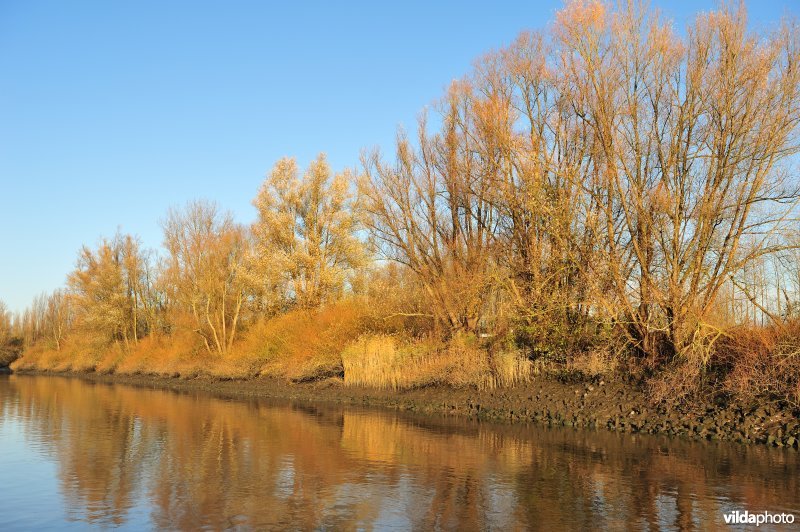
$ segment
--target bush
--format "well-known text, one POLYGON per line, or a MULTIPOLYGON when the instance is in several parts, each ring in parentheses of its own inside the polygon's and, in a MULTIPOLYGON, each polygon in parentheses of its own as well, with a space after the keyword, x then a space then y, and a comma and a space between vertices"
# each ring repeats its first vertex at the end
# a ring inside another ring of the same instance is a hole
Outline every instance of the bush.
POLYGON ((301 381, 342 376, 341 356, 342 348, 363 332, 365 311, 362 304, 354 300, 347 300, 315 310, 300 310, 292 311, 263 322, 251 328, 242 343, 236 349, 237 357, 244 364, 257 369, 258 374, 285 378, 295 381, 301 381))
POLYGON ((784 401, 796 408, 800 408, 800 322, 794 321, 782 327, 752 328, 743 328, 735 329, 722 341, 716 357, 716 365, 719 373, 724 373, 723 387, 726 391, 734 393, 746 400, 769 399, 776 401, 784 401))

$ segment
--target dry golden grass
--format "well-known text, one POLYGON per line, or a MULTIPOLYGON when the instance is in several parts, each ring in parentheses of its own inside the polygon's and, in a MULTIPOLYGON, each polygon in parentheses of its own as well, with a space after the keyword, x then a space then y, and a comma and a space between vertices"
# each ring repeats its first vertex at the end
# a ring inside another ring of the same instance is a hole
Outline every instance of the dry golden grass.
POLYGON ((492 358, 494 365, 494 386, 503 387, 508 387, 527 382, 531 380, 533 373, 533 364, 523 354, 516 350, 505 350, 493 355, 492 358))
POLYGON ((442 384, 460 387, 468 386, 485 389, 525 382, 531 378, 530 362, 513 352, 503 352, 490 358, 486 351, 472 345, 463 339, 457 338, 446 344, 433 340, 410 340, 388 335, 366 335, 348 346, 342 353, 345 385, 397 390, 442 384))
POLYGON ((14 365, 15 369, 131 374, 147 374, 189 377, 199 375, 207 375, 222 378, 248 378, 261 374, 281 377, 293 380, 303 380, 340 375, 342 370, 340 353, 343 347, 359 335, 364 313, 359 303, 354 301, 345 301, 314 311, 293 311, 252 326, 232 351, 221 355, 208 353, 202 346, 199 337, 188 330, 180 329, 168 336, 152 335, 127 346, 121 343, 101 345, 76 335, 58 351, 43 344, 30 347, 14 365))
POLYGON ((365 313, 360 303, 352 300, 337 303, 315 311, 293 311, 256 325, 247 333, 246 338, 236 350, 239 362, 255 369, 258 374, 281 377, 293 380, 305 380, 341 375, 341 352, 344 347, 361 333, 365 313))
POLYGON ((344 370, 344 384, 351 386, 367 386, 384 389, 398 389, 411 387, 419 382, 420 375, 428 372, 424 369, 429 364, 426 356, 422 353, 416 353, 412 350, 399 348, 396 337, 385 335, 372 335, 361 338, 344 349, 341 356, 344 370))
POLYGON ((179 335, 167 337, 154 335, 141 340, 135 344, 130 344, 127 348, 122 344, 99 345, 85 338, 74 337, 63 344, 61 350, 39 345, 27 349, 24 354, 14 365, 14 369, 109 373, 183 375, 197 372, 205 363, 193 347, 191 339, 184 335, 179 335))
POLYGON ((26 349, 22 356, 12 364, 12 369, 18 370, 22 369, 60 371, 83 371, 94 370, 98 358, 92 345, 87 342, 82 342, 72 338, 69 342, 64 342, 61 349, 57 350, 45 344, 38 344, 26 349))
MULTIPOLYGON (((565 366, 554 368, 548 360, 532 362, 515 349, 506 347, 487 348, 470 336, 457 336, 446 343, 431 336, 413 339, 401 334, 365 334, 365 309, 360 302, 346 301, 315 311, 293 311, 251 326, 232 351, 223 355, 208 353, 190 330, 179 330, 169 336, 153 335, 126 346, 121 343, 106 345, 75 335, 63 342, 60 351, 44 343, 29 347, 12 365, 12 369, 159 375, 178 377, 205 375, 219 378, 236 379, 267 375, 298 381, 342 377, 345 385, 397 390, 437 385, 483 389, 512 386, 530 381, 536 374, 565 370, 588 376, 609 375, 633 372, 609 349, 596 349, 567 357, 565 366)), ((710 364, 702 376, 700 367, 687 361, 674 364, 648 379, 649 390, 654 400, 684 401, 698 391, 701 381, 744 398, 770 398, 800 406, 800 324, 799 320, 780 327, 737 328, 731 331, 717 344, 710 364)))
POLYGON ((586 376, 608 376, 613 374, 617 371, 619 363, 619 358, 612 353, 609 349, 594 349, 587 352, 574 354, 576 355, 567 358, 566 369, 569 371, 576 371, 586 376))
POLYGON ((118 360, 112 371, 116 373, 127 374, 154 374, 174 376, 190 376, 205 373, 213 357, 204 351, 199 345, 196 338, 187 331, 180 331, 170 336, 151 336, 140 341, 132 348, 126 351, 118 360))
POLYGON ((74 338, 58 351, 39 346, 29 349, 16 363, 17 369, 157 375, 188 377, 199 375, 237 379, 266 375, 298 381, 343 377, 345 384, 396 390, 441 384, 453 386, 487 389, 525 382, 531 378, 532 364, 514 350, 491 354, 478 345, 474 337, 457 337, 446 343, 432 337, 413 340, 402 336, 381 334, 363 335, 365 311, 357 301, 334 304, 316 311, 293 311, 251 326, 233 351, 221 355, 208 353, 190 331, 178 331, 169 336, 152 335, 128 346, 117 344, 99 346, 86 339, 74 338))

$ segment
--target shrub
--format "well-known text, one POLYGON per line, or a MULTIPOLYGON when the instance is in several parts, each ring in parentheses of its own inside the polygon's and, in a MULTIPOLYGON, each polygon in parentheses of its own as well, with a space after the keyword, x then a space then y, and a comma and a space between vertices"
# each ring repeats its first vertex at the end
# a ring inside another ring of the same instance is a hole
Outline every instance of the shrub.
POLYGON ((777 401, 785 401, 796 408, 800 408, 800 322, 794 321, 780 327, 776 326, 763 328, 736 328, 723 340, 717 355, 718 372, 724 372, 723 389, 736 394, 746 400, 767 399, 777 401))
POLYGON ((257 374, 275 376, 297 381, 342 376, 341 353, 343 347, 362 332, 365 313, 362 304, 355 300, 347 300, 315 310, 295 310, 260 323, 248 331, 245 340, 235 350, 240 361, 253 368, 258 367, 257 374))

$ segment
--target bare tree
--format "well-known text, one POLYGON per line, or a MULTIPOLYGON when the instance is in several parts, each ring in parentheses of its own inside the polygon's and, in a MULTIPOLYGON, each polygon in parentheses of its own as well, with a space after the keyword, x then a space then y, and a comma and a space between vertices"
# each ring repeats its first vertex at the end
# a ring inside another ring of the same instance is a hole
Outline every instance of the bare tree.
POLYGON ((47 305, 46 316, 44 321, 46 325, 46 337, 50 339, 55 346, 56 350, 60 350, 63 342, 73 325, 73 313, 71 300, 69 294, 62 290, 56 290, 47 297, 47 305))
POLYGON ((699 16, 683 42, 656 15, 629 1, 613 13, 597 2, 572 2, 561 12, 555 29, 564 91, 575 114, 589 126, 592 160, 599 177, 599 187, 587 184, 605 206, 607 266, 611 269, 616 294, 613 303, 622 311, 619 317, 630 325, 631 337, 639 348, 652 355, 663 349, 704 363, 719 330, 706 318, 724 284, 735 281, 745 265, 777 249, 767 236, 785 223, 788 210, 781 205, 797 198, 795 187, 786 185, 779 164, 798 150, 794 135, 800 115, 797 66, 798 54, 797 31, 787 25, 765 40, 747 32, 744 9, 725 6, 719 11, 699 16))
POLYGON ((470 112, 473 96, 472 88, 467 82, 453 85, 442 105, 442 133, 429 135, 426 129, 426 118, 421 118, 418 130, 418 149, 414 148, 404 133, 398 135, 395 165, 385 163, 377 152, 363 156, 365 175, 362 184, 368 226, 387 257, 406 265, 418 276, 437 321, 444 324, 453 332, 478 330, 484 315, 484 299, 493 284, 495 262, 491 251, 498 231, 498 214, 491 200, 494 183, 489 160, 480 157, 476 149, 474 115, 470 112))
POLYGON ((248 286, 243 271, 249 247, 244 229, 235 223, 230 213, 222 213, 213 202, 196 201, 190 203, 182 210, 172 209, 163 223, 164 235, 164 244, 169 254, 164 273, 164 282, 174 304, 172 311, 189 314, 192 329, 202 338, 205 348, 210 352, 227 353, 233 345, 248 295, 248 286))
POLYGON ((0 366, 5 366, 12 362, 14 357, 12 351, 13 326, 11 313, 9 312, 5 303, 0 299, 0 366))

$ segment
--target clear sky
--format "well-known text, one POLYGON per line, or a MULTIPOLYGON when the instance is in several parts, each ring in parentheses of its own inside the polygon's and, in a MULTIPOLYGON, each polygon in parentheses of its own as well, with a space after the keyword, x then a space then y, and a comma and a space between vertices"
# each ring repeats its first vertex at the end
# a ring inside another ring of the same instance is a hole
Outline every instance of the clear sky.
MULTIPOLYGON (((413 129, 419 110, 441 95, 448 82, 467 73, 475 57, 509 43, 520 30, 542 28, 551 20, 561 1, 423 2, 325 2, 0 0, 0 297, 13 310, 22 310, 36 294, 62 286, 82 244, 93 245, 118 229, 140 235, 147 247, 160 247, 160 221, 168 207, 198 198, 214 199, 247 224, 256 214, 250 203, 267 171, 280 156, 295 155, 302 166, 322 150, 336 169, 357 164, 361 148, 378 146, 390 152, 398 124, 413 129)), ((752 26, 769 29, 785 14, 798 16, 798 0, 747 1, 752 26)), ((654 1, 680 30, 697 10, 713 8, 714 1, 654 1)))

